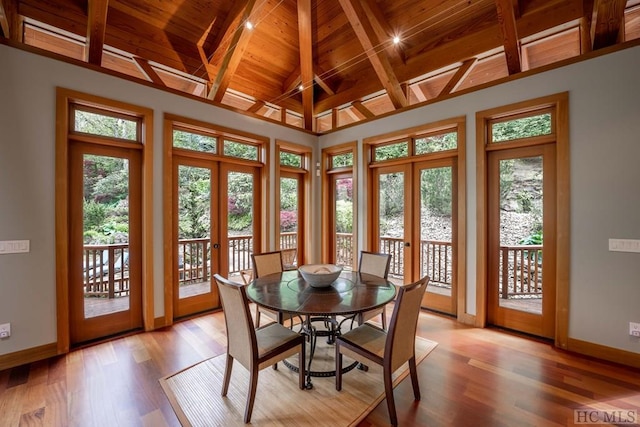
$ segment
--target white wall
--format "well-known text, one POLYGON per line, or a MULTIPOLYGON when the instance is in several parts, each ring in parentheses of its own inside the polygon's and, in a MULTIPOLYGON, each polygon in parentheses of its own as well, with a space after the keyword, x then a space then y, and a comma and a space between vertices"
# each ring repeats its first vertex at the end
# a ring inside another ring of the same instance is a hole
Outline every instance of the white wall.
MULTIPOLYGON (((364 138, 462 115, 467 118, 467 248, 467 288, 468 312, 475 315, 476 227, 474 220, 476 207, 475 136, 475 112, 560 92, 569 91, 571 176, 570 312, 569 337, 640 354, 640 339, 628 336, 629 321, 640 322, 640 254, 608 252, 608 238, 640 239, 640 78, 640 46, 629 49, 496 86, 319 137, 322 148, 356 139, 361 143, 364 138)), ((359 218, 366 216, 364 209, 367 195, 359 187, 359 218)))
MULTIPOLYGON (((571 230, 570 337, 640 354, 640 340, 627 336, 629 321, 640 322, 640 254, 608 252, 608 237, 640 239, 640 189, 640 84, 636 74, 640 68, 640 46, 609 55, 487 89, 320 137, 320 146, 328 146, 461 115, 467 116, 467 170, 468 300, 473 312, 475 293, 475 111, 569 90, 571 163, 571 230)), ((0 355, 50 343, 56 341, 55 282, 55 196, 54 192, 55 116, 55 87, 59 86, 155 109, 154 266, 156 316, 163 314, 163 296, 161 164, 162 115, 167 112, 247 131, 277 139, 314 146, 314 165, 319 153, 317 137, 141 85, 0 45, 0 240, 28 239, 31 243, 31 253, 0 255, 0 323, 12 322, 11 339, 0 341, 0 355)), ((319 253, 320 185, 314 174, 313 241, 318 242, 311 259, 315 261, 319 253)), ((359 188, 359 218, 365 218, 365 193, 359 188)))
MULTIPOLYGON (((154 109, 154 261, 155 317, 164 314, 163 290, 162 181, 162 123, 164 113, 172 113, 269 137, 271 141, 271 158, 274 158, 276 138, 313 147, 318 144, 316 136, 233 112, 204 103, 128 81, 8 47, 0 44, 0 240, 30 240, 30 253, 0 255, 0 323, 11 322, 12 338, 0 341, 0 355, 51 343, 56 341, 55 226, 55 118, 56 87, 58 86, 154 109)), ((274 195, 272 190, 271 195, 271 219, 275 214, 274 195)), ((272 165, 270 182, 274 182, 274 169, 272 165)), ((274 241, 273 232, 270 237, 272 248, 274 241)))

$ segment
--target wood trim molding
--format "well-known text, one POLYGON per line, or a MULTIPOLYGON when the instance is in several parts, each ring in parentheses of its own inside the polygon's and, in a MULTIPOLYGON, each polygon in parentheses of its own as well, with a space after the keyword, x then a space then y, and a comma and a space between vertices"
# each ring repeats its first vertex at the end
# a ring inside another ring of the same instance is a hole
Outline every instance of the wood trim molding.
POLYGON ((573 338, 568 338, 566 350, 599 359, 637 368, 640 368, 640 354, 598 344, 584 341, 573 338))
POLYGON ((59 343, 55 342, 43 345, 7 354, 0 355, 0 371, 42 360, 50 358, 60 354, 58 351, 59 343))

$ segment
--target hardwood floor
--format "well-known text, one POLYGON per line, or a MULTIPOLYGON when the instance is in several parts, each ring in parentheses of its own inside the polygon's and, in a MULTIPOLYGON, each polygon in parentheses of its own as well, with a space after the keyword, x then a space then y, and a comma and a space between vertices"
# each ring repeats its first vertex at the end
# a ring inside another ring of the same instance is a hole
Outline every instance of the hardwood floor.
MULTIPOLYGON (((401 426, 558 426, 574 425, 574 409, 602 410, 624 416, 633 411, 640 415, 640 371, 559 351, 545 343, 494 330, 469 328, 448 318, 424 312, 419 318, 418 335, 438 342, 439 346, 418 368, 422 400, 414 403, 410 382, 406 379, 395 390, 399 422, 401 426)), ((0 426, 179 426, 178 421, 158 382, 159 378, 223 352, 226 341, 223 315, 219 312, 181 322, 161 330, 129 336, 77 350, 67 355, 0 372, 0 426)), ((359 425, 363 427, 388 425, 386 405, 384 401, 359 425)))

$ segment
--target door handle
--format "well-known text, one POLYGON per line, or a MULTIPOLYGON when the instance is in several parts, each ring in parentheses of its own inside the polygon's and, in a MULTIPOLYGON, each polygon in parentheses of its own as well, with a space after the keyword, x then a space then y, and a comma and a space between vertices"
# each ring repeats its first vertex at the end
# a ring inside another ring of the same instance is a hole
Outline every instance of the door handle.
POLYGON ((219 249, 220 246, 219 243, 214 243, 213 246, 214 249, 219 249))
POLYGON ((405 242, 404 245, 406 247, 410 247, 411 246, 410 242, 405 242))

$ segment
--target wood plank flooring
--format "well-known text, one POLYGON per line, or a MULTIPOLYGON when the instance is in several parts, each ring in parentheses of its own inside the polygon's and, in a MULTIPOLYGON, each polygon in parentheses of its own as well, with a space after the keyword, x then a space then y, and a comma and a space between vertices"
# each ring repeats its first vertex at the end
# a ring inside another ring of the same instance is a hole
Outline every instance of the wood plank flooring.
MULTIPOLYGON (((574 409, 633 412, 640 414, 640 371, 560 351, 545 343, 494 330, 469 328, 445 317, 424 312, 420 315, 418 335, 438 342, 439 346, 418 368, 422 400, 414 403, 410 382, 405 380, 394 391, 400 426, 574 426, 574 409)), ((157 331, 128 336, 74 351, 70 354, 0 372, 0 426, 179 426, 178 421, 158 383, 159 378, 207 358, 224 352, 226 340, 223 314, 219 312, 187 320, 157 331)), ((363 427, 389 425, 384 401, 359 425, 363 427)))

